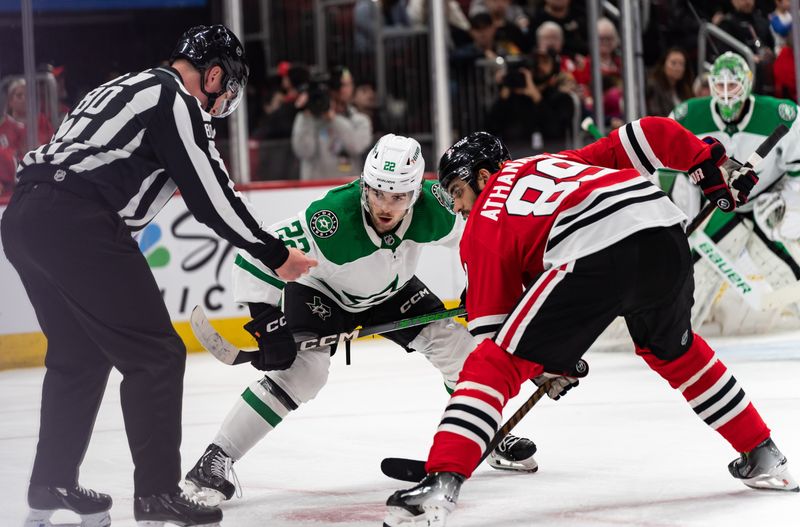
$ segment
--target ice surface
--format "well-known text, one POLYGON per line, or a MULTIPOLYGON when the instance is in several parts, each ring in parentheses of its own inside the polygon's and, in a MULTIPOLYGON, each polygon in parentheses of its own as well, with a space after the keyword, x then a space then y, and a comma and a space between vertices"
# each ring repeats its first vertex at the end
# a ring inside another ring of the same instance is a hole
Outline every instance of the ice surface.
MULTIPOLYGON (((449 526, 519 526, 756 527, 800 526, 800 494, 751 491, 728 475, 726 464, 737 455, 726 442, 696 417, 683 399, 631 352, 603 353, 591 351, 586 356, 593 371, 562 401, 541 400, 514 432, 532 438, 538 444, 539 473, 517 474, 495 471, 485 465, 463 487, 458 509, 450 518, 449 526)), ((345 367, 343 354, 335 355, 329 382, 318 398, 295 412, 235 466, 243 488, 244 497, 225 504, 225 527, 351 526, 380 525, 389 493, 410 485, 387 479, 379 471, 380 460, 387 456, 424 458, 447 398, 438 373, 420 356, 407 354, 388 341, 374 340, 353 344, 353 366, 345 367)), ((773 430, 773 439, 788 457, 795 476, 800 478, 800 332, 757 338, 715 339, 711 341, 773 430)), ((26 515, 25 492, 36 443, 42 368, 0 372, 0 526, 19 526, 26 515)), ((205 353, 188 357, 185 387, 182 454, 184 471, 191 467, 212 438, 233 401, 259 373, 248 366, 224 366, 205 353)), ((113 373, 81 473, 81 484, 113 495, 113 526, 132 526, 132 468, 119 405, 119 375, 113 373)), ((507 407, 507 416, 533 391, 532 385, 507 407)), ((70 520, 66 512, 55 519, 70 520)))

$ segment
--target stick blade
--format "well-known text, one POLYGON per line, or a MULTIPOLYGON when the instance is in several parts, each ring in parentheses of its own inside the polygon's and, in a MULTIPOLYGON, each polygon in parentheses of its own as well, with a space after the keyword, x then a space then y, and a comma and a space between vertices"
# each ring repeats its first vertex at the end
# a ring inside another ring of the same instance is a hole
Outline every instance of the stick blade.
POLYGON ((224 363, 229 365, 233 365, 239 353, 239 349, 233 346, 219 335, 215 329, 210 324, 202 307, 198 305, 192 311, 190 318, 190 323, 193 333, 204 348, 212 354, 215 358, 224 363))
POLYGON ((402 458, 393 458, 384 458, 381 463, 381 470, 383 474, 391 478, 403 481, 414 482, 420 482, 427 474, 425 470, 425 461, 402 458))

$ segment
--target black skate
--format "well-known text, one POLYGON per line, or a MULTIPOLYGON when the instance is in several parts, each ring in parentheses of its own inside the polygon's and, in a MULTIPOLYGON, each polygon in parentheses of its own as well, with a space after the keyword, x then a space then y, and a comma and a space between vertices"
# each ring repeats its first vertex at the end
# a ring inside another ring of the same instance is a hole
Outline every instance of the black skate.
POLYGON ((81 516, 81 522, 75 525, 82 527, 107 527, 111 525, 109 510, 112 505, 111 496, 78 486, 70 488, 30 484, 28 491, 28 503, 31 509, 25 523, 25 527, 49 527, 53 525, 50 521, 51 516, 58 510, 69 510, 81 516))
POLYGON ((797 482, 788 471, 788 463, 786 458, 769 437, 751 451, 744 453, 728 465, 729 471, 734 478, 741 479, 746 486, 761 490, 773 490, 799 492, 800 488, 797 482))
POLYGON ((461 485, 465 479, 462 475, 452 472, 429 473, 418 485, 409 489, 398 491, 388 498, 387 503, 388 510, 384 522, 384 527, 412 527, 416 526, 435 527, 445 527, 447 515, 455 509, 461 485))
POLYGON ((163 527, 165 523, 186 527, 190 526, 199 527, 219 527, 222 517, 222 511, 216 507, 210 507, 203 505, 181 493, 163 494, 136 498, 134 502, 134 516, 139 527, 163 527))
POLYGON ((203 504, 210 506, 218 505, 223 501, 228 500, 236 493, 237 486, 228 479, 229 475, 236 481, 236 477, 232 467, 233 461, 220 447, 212 443, 195 465, 186 475, 184 487, 185 492, 194 499, 203 504))
POLYGON ((536 445, 530 439, 515 436, 508 434, 487 458, 487 463, 495 469, 525 472, 536 472, 538 469, 538 465, 533 456, 537 450, 536 445))

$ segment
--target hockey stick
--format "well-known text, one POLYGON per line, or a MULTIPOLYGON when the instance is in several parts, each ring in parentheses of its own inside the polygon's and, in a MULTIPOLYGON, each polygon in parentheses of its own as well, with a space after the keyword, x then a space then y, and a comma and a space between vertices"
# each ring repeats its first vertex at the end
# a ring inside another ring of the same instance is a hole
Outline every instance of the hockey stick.
MULTIPOLYGON (((463 308, 454 308, 390 322, 383 323, 351 331, 338 333, 321 337, 314 337, 296 342, 298 351, 304 351, 315 350, 333 345, 351 341, 361 337, 376 335, 463 315, 467 311, 463 308)), ((251 361, 257 349, 251 350, 240 349, 222 337, 211 325, 202 307, 198 305, 193 309, 190 319, 190 324, 196 337, 203 347, 219 360, 227 365, 235 365, 251 361)))
MULTIPOLYGON (((540 399, 546 395, 554 379, 548 379, 539 387, 497 431, 483 453, 475 467, 479 466, 510 432, 524 417, 540 399)), ((381 471, 388 477, 404 481, 419 482, 427 475, 425 468, 426 461, 404 458, 384 458, 381 463, 381 471)), ((588 375, 589 367, 584 359, 579 359, 570 375, 577 378, 582 378, 588 375)))
MULTIPOLYGON (((381 464, 381 470, 387 476, 398 480, 417 482, 421 480, 426 476, 425 461, 402 458, 385 458, 381 464)), ((484 460, 508 433, 530 410, 543 396, 549 387, 550 380, 538 388, 531 396, 497 432, 480 459, 479 464, 484 460)), ((748 168, 752 168, 760 163, 784 135, 788 132, 788 128, 781 124, 768 136, 750 156, 743 166, 748 168)), ((716 207, 713 203, 708 203, 697 215, 687 228, 686 234, 691 237, 716 207)), ((580 363, 586 364, 582 359, 576 367, 576 371, 581 371, 580 363)), ((588 374, 588 364, 585 370, 588 374)))

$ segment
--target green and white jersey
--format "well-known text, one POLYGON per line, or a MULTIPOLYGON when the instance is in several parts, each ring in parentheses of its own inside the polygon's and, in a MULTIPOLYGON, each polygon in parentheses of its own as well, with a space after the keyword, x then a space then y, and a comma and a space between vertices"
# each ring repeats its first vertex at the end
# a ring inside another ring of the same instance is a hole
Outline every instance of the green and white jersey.
MULTIPOLYGON (((797 105, 789 100, 751 94, 745 113, 737 124, 727 124, 721 118, 711 97, 694 98, 686 101, 675 108, 670 116, 698 137, 710 136, 720 141, 730 156, 743 163, 780 123, 789 126, 789 131, 757 168, 756 172, 759 178, 759 182, 750 194, 751 199, 769 187, 784 175, 795 177, 800 176, 800 125, 797 118, 797 105)), ((749 202, 743 210, 749 210, 752 206, 749 202)))
MULTIPOLYGON (((325 293, 347 311, 359 312, 379 304, 391 297, 414 276, 423 247, 427 245, 441 245, 457 247, 464 224, 463 219, 450 213, 446 207, 437 182, 424 181, 421 193, 413 207, 393 231, 380 236, 367 222, 367 214, 362 206, 360 185, 357 181, 332 189, 297 215, 274 224, 267 230, 291 247, 296 247, 319 261, 319 265, 296 282, 325 293)), ((244 251, 239 251, 235 260, 233 283, 235 301, 242 303, 258 303, 279 304, 284 284, 270 269, 244 251)))

